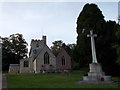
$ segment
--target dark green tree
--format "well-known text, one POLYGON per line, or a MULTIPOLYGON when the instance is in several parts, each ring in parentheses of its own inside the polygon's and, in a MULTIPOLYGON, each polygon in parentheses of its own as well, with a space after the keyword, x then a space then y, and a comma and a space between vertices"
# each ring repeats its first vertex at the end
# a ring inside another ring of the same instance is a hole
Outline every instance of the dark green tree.
POLYGON ((113 46, 114 49, 115 47, 117 55, 117 61, 116 62, 119 66, 120 64, 120 25, 116 25, 117 29, 115 34, 117 39, 117 41, 113 46))
POLYGON ((11 49, 10 49, 12 53, 14 53, 17 57, 17 58, 21 59, 25 57, 27 57, 27 51, 28 53, 27 45, 28 45, 24 38, 23 39, 23 35, 21 34, 17 34, 19 33, 10 35, 9 40, 11 43, 11 49))
POLYGON ((98 5, 92 4, 86 4, 83 8, 83 9, 77 19, 77 34, 78 32, 77 40, 77 44, 74 51, 75 56, 74 54, 74 60, 79 63, 79 67, 82 67, 86 65, 91 62, 91 51, 90 40, 91 39, 87 38, 87 34, 88 34, 90 30, 94 30, 95 32, 96 26, 98 23, 103 23, 104 21, 104 16, 103 16, 101 11, 100 10, 97 6, 98 5))
POLYGON ((75 44, 67 44, 67 46, 64 42, 62 45, 62 46, 67 52, 71 57, 72 59, 72 51, 74 50, 75 46, 75 44))
POLYGON ((0 39, 2 39, 2 69, 6 71, 8 71, 9 65, 10 64, 19 64, 19 60, 25 57, 27 57, 27 43, 23 37, 22 34, 20 34, 16 33, 18 34, 13 34, 8 37, 4 37, 0 39))
POLYGON ((75 44, 67 44, 67 46, 64 42, 63 44, 63 41, 59 40, 58 41, 54 41, 53 43, 53 47, 52 45, 51 48, 52 52, 56 55, 58 54, 59 50, 61 47, 64 48, 69 55, 72 56, 72 50, 74 50, 75 46, 75 44))
POLYGON ((70 44, 66 45, 65 42, 64 44, 62 40, 57 40, 59 41, 54 41, 52 44, 54 45, 52 46, 51 47, 52 52, 56 55, 58 54, 59 50, 61 47, 65 49, 70 56, 71 54, 71 49, 75 48, 74 47, 74 44, 70 44))
POLYGON ((102 63, 103 70, 107 73, 106 74, 114 75, 118 75, 116 71, 119 70, 119 67, 116 63, 117 53, 116 55, 116 50, 117 49, 113 48, 117 41, 115 34, 117 29, 116 26, 116 22, 114 21, 109 21, 105 22, 105 23, 102 29, 100 30, 98 27, 96 30, 98 33, 98 37, 96 39, 96 46, 97 54, 98 62, 101 63, 102 63))
POLYGON ((8 38, 6 37, 3 38, 1 38, 2 42, 2 70, 4 71, 8 71, 9 66, 10 62, 13 60, 14 54, 13 56, 10 50, 11 43, 10 43, 8 38))
POLYGON ((52 48, 51 49, 55 56, 56 54, 56 57, 59 51, 60 47, 62 47, 63 43, 63 41, 59 40, 58 41, 54 41, 52 44, 54 45, 50 47, 52 48))
POLYGON ((116 71, 120 70, 119 69, 119 68, 116 64, 116 56, 117 58, 116 50, 117 49, 113 48, 116 42, 117 42, 116 35, 115 36, 117 28, 116 27, 116 22, 114 21, 105 21, 101 11, 100 10, 97 6, 98 5, 92 4, 86 4, 84 7, 77 20, 77 35, 78 33, 77 40, 77 44, 74 50, 73 56, 75 61, 79 63, 79 67, 83 67, 87 66, 88 68, 88 64, 92 62, 92 60, 90 38, 87 38, 87 34, 91 33, 90 32, 90 30, 94 30, 92 31, 97 34, 97 38, 95 38, 96 51, 97 57, 99 63, 102 63, 103 70, 107 73, 106 74, 114 75, 118 75, 116 71))

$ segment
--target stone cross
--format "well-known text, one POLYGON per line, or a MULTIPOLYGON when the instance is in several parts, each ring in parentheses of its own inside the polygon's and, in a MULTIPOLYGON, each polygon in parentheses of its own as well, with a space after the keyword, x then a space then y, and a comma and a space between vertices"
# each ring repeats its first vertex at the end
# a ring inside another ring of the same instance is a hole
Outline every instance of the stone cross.
POLYGON ((91 43, 92 55, 92 63, 97 63, 96 53, 95 48, 95 44, 94 37, 97 37, 97 34, 93 34, 93 32, 94 31, 90 30, 90 34, 87 35, 87 37, 91 37, 91 43))

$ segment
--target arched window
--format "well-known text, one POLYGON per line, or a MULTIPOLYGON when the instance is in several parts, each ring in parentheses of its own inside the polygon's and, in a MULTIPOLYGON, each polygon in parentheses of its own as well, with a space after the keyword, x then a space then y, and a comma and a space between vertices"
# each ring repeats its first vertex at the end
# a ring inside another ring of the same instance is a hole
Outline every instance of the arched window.
POLYGON ((63 55, 61 59, 62 59, 62 65, 65 65, 65 57, 63 55))
POLYGON ((49 64, 49 54, 46 52, 45 51, 44 58, 44 64, 49 64))

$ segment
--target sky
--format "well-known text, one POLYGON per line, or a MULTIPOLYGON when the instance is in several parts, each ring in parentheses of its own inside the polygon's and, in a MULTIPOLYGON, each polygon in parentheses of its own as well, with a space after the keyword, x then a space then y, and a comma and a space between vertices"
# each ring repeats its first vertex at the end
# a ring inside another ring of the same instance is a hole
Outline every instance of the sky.
MULTIPOLYGON (((76 43, 77 38, 76 27, 77 26, 76 24, 77 18, 79 15, 82 9, 87 2, 0 2, 0 36, 5 37, 7 37, 12 34, 18 33, 22 34, 25 40, 27 41, 28 45, 30 45, 31 39, 42 39, 42 35, 46 35, 47 37, 47 43, 49 47, 53 44, 51 43, 57 40, 61 40, 65 43, 68 44, 76 43)), ((118 14, 118 3, 117 1, 115 2, 95 2, 93 3, 97 4, 100 9, 105 17, 105 20, 112 20, 117 22, 118 14)), ((27 47, 30 48, 30 46, 27 47)), ((90 3, 92 3, 91 1, 90 3)))

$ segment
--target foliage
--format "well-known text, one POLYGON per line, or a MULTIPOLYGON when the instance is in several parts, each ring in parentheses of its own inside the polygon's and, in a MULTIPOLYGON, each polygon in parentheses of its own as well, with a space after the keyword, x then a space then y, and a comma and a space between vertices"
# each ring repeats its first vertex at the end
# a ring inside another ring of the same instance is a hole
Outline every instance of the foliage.
MULTIPOLYGON (((77 40, 77 44, 73 52, 74 52, 73 55, 74 60, 79 63, 79 67, 83 67, 88 66, 88 64, 92 62, 91 51, 90 38, 87 38, 87 34, 89 34, 91 29, 92 30, 94 31, 92 32, 97 34, 97 38, 95 38, 96 51, 97 57, 99 63, 102 63, 103 69, 106 73, 107 74, 114 75, 118 75, 117 71, 119 71, 120 69, 120 65, 119 67, 116 63, 116 56, 117 58, 116 49, 112 47, 117 44, 116 33, 117 28, 116 25, 117 25, 115 21, 105 21, 101 11, 100 10, 97 6, 98 5, 92 4, 86 4, 83 9, 78 18, 77 19, 77 35, 78 33, 77 40)), ((118 57, 120 55, 119 53, 118 57)), ((119 62, 119 57, 118 60, 119 62)))
POLYGON ((22 34, 20 34, 16 33, 18 34, 13 34, 8 37, 4 37, 0 39, 2 39, 2 69, 4 70, 8 70, 9 64, 18 64, 20 59, 27 57, 27 43, 23 37, 22 34))
POLYGON ((59 41, 55 41, 51 44, 53 44, 53 46, 51 46, 51 49, 54 54, 54 55, 58 56, 57 55, 59 51, 60 47, 62 47, 63 43, 61 40, 57 40, 59 41))
POLYGON ((79 63, 79 67, 82 67, 88 65, 89 62, 90 64, 91 60, 91 51, 90 40, 91 39, 87 38, 87 35, 92 28, 95 32, 95 30, 97 23, 103 23, 104 21, 104 16, 103 16, 101 11, 100 10, 97 6, 98 5, 92 4, 86 4, 80 14, 78 18, 77 19, 77 34, 78 32, 77 40, 77 44, 76 46, 73 55, 74 53, 74 60, 79 63))
POLYGON ((116 61, 120 66, 120 25, 116 25, 117 29, 115 35, 116 33, 117 42, 113 45, 113 49, 114 47, 116 49, 117 57, 117 61, 116 61))
POLYGON ((26 49, 27 43, 23 37, 22 34, 13 34, 11 35, 10 35, 9 39, 11 43, 11 49, 10 49, 12 53, 13 53, 19 56, 19 58, 27 57, 27 47, 26 49))
POLYGON ((101 29, 96 29, 98 33, 98 37, 96 39, 96 43, 97 57, 99 62, 102 63, 103 69, 106 73, 106 74, 115 75, 120 75, 117 71, 119 71, 120 69, 120 65, 119 67, 116 63, 117 56, 115 47, 114 49, 113 47, 115 43, 116 45, 117 41, 116 36, 115 34, 117 29, 116 26, 116 22, 114 21, 108 21, 104 23, 104 25, 103 29, 99 30, 101 29))
POLYGON ((72 52, 73 48, 74 50, 75 44, 67 44, 67 46, 64 42, 63 44, 63 41, 59 40, 58 41, 54 41, 53 43, 53 47, 52 45, 51 48, 52 52, 56 55, 58 54, 59 50, 61 47, 65 49, 70 56, 71 56, 72 52))

